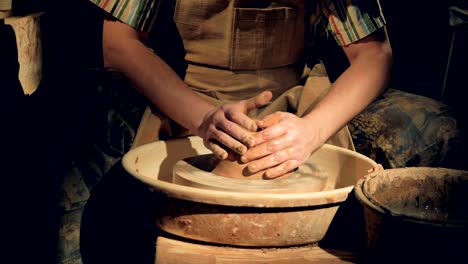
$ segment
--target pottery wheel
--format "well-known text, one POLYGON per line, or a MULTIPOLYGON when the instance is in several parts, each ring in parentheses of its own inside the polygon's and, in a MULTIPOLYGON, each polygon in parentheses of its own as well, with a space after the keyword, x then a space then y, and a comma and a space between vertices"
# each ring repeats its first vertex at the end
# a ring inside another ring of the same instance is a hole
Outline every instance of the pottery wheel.
POLYGON ((211 172, 215 167, 218 161, 212 154, 206 154, 187 158, 177 161, 173 168, 173 183, 181 185, 214 190, 230 190, 240 192, 260 192, 283 193, 306 192, 317 192, 327 190, 335 189, 335 180, 328 177, 328 173, 317 164, 311 162, 307 162, 302 165, 289 176, 286 178, 266 180, 236 179, 224 177, 211 172))

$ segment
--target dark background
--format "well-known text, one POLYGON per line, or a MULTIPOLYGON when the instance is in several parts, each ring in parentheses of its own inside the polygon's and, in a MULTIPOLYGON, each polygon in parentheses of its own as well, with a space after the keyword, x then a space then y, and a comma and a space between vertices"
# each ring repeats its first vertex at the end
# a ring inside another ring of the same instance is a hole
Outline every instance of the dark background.
POLYGON ((464 96, 468 88, 468 24, 450 27, 448 7, 454 5, 468 10, 468 1, 464 0, 454 1, 435 1, 431 2, 419 0, 406 1, 400 0, 381 0, 381 5, 386 18, 389 37, 391 42, 394 56, 394 65, 390 87, 430 97, 443 102, 453 108, 458 119, 460 127, 465 139, 467 138, 468 122, 467 111, 465 105, 468 99, 464 96), (452 45, 451 57, 449 54, 452 45))
MULTIPOLYGON (((468 10, 468 0, 447 0, 430 2, 421 0, 379 0, 387 23, 387 29, 392 48, 394 60, 390 87, 412 93, 429 97, 443 102, 451 107, 455 112, 461 128, 465 135, 468 130, 468 119, 465 106, 467 100, 464 95, 468 89, 468 24, 460 25, 455 27, 449 25, 449 6, 454 5, 468 10), (453 48, 450 61, 449 55, 451 44, 453 48)), ((347 66, 346 58, 341 49, 330 39, 325 52, 324 62, 333 81, 347 66)))
MULTIPOLYGON (((388 33, 392 47, 394 58, 391 87, 437 99, 439 99, 443 84, 451 41, 454 28, 449 26, 449 15, 448 8, 451 1, 438 1, 431 3, 420 0, 407 1, 399 0, 380 0, 381 5, 387 24, 388 33)), ((457 35, 455 52, 452 64, 457 64, 452 67, 450 77, 454 79, 461 68, 468 69, 465 61, 467 53, 462 47, 467 46, 466 39, 467 30, 460 27, 457 35)), ((336 78, 346 65, 343 53, 340 60, 327 60, 332 79, 336 78)), ((328 50, 328 58, 341 52, 335 44, 335 48, 328 50)), ((462 85, 451 82, 451 87, 462 85)))

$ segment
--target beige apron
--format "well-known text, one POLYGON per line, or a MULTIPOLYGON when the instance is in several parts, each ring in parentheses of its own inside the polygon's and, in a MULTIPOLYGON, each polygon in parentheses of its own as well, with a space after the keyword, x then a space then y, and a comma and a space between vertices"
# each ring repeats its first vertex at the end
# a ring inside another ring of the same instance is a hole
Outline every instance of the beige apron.
MULTIPOLYGON (((174 19, 184 42, 188 65, 185 81, 190 87, 204 98, 215 105, 250 98, 266 90, 272 91, 274 99, 269 105, 251 113, 250 116, 259 118, 277 111, 287 111, 302 116, 310 111, 331 86, 323 65, 317 64, 311 71, 306 71, 301 59, 304 47, 304 0, 206 0, 190 1, 178 0, 175 9, 174 19), (306 82, 304 86, 298 84, 306 82)), ((148 108, 143 117, 134 142, 133 147, 160 139, 162 133, 180 137, 180 133, 163 115, 148 108)), ((354 150, 349 132, 345 126, 326 143, 337 145, 354 150)))

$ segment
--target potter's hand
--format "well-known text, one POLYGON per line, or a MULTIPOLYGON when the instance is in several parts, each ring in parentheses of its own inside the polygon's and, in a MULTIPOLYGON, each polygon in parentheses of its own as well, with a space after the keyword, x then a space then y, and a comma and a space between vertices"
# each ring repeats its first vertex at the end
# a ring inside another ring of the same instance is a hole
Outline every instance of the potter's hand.
POLYGON ((276 112, 257 122, 258 126, 264 129, 254 135, 254 147, 250 148, 245 154, 241 156, 241 161, 245 163, 250 162, 248 170, 253 173, 264 170, 266 170, 264 176, 267 178, 275 178, 293 170, 306 161, 312 153, 326 141, 320 137, 320 128, 293 114, 285 112, 276 112))
POLYGON ((208 112, 205 116, 198 130, 199 134, 204 140, 204 145, 208 148, 220 159, 227 159, 229 155, 228 151, 231 150, 240 155, 244 154, 253 143, 253 137, 252 132, 257 131, 257 126, 256 122, 247 116, 249 112, 264 105, 272 99, 272 92, 266 91, 252 98, 234 103, 227 103, 208 112))

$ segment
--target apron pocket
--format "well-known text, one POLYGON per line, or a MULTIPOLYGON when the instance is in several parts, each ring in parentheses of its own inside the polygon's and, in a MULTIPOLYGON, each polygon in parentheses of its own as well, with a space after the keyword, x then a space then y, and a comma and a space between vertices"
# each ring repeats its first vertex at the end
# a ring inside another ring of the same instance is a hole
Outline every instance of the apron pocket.
POLYGON ((295 8, 289 7, 274 7, 270 8, 234 8, 232 47, 230 62, 230 70, 248 70, 269 69, 288 65, 296 63, 300 58, 303 48, 303 26, 297 26, 303 24, 302 17, 295 8))

